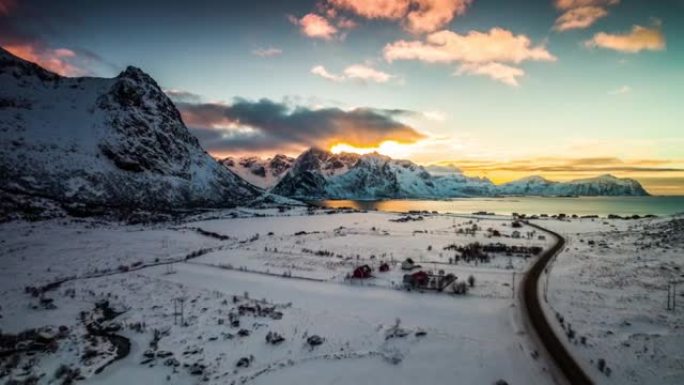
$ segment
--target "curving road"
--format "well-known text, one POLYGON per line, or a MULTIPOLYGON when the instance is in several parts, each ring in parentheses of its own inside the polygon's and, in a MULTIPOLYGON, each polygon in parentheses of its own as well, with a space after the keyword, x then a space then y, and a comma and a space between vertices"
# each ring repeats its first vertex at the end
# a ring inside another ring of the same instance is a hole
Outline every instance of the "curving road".
POLYGON ((522 283, 522 296, 525 308, 529 320, 543 346, 555 362, 556 366, 562 371, 570 384, 577 385, 594 385, 594 383, 573 357, 553 330, 543 311, 538 288, 538 281, 550 260, 565 248, 565 239, 560 235, 550 230, 528 222, 528 225, 552 235, 557 241, 555 245, 543 253, 527 273, 522 283))

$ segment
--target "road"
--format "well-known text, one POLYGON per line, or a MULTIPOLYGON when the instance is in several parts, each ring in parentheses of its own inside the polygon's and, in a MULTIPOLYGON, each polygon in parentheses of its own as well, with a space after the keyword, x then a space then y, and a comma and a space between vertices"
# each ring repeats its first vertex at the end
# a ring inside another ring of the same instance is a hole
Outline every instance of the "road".
POLYGON ((563 373, 570 384, 577 385, 593 385, 594 383, 570 353, 554 331, 543 311, 538 288, 540 278, 546 267, 553 257, 563 250, 566 242, 562 236, 552 231, 537 225, 528 223, 528 225, 551 235, 557 240, 556 244, 541 255, 537 261, 528 271, 521 284, 524 306, 529 320, 540 341, 557 366, 563 373))

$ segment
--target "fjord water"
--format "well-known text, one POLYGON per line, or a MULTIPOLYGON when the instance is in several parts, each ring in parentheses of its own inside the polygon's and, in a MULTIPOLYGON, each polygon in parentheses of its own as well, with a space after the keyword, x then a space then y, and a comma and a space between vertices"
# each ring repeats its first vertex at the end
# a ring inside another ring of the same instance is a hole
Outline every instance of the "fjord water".
POLYGON ((312 202, 322 206, 333 208, 349 207, 362 210, 372 210, 396 212, 406 212, 412 210, 418 210, 437 211, 443 213, 456 213, 467 214, 484 211, 491 213, 506 215, 517 213, 530 215, 537 214, 597 215, 602 216, 613 214, 625 216, 630 215, 650 215, 665 216, 684 213, 684 196, 650 196, 646 197, 578 197, 574 198, 562 197, 511 197, 489 198, 466 198, 446 200, 382 200, 370 201, 348 200, 329 200, 312 202))

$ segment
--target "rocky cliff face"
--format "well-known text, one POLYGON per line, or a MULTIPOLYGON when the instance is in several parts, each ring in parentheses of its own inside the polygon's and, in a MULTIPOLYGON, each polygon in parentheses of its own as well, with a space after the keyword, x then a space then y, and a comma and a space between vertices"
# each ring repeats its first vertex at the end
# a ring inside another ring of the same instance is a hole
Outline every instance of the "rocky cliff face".
POLYGON ((206 153, 184 125, 177 109, 152 78, 139 69, 130 67, 113 79, 91 78, 64 78, 18 58, 0 49, 0 174, 2 191, 34 195, 59 201, 108 206, 171 209, 207 206, 221 207, 244 203, 260 195, 260 190, 245 182, 206 153))

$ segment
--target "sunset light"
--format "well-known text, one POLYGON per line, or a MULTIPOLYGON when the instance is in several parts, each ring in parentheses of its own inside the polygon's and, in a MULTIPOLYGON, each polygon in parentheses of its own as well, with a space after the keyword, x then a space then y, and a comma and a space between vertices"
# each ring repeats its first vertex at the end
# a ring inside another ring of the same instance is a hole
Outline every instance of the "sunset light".
POLYGON ((405 158, 409 150, 411 145, 401 144, 394 141, 383 141, 378 147, 365 148, 355 147, 344 143, 340 143, 335 145, 330 148, 330 151, 335 154, 344 153, 354 153, 362 155, 372 153, 377 153, 394 158, 401 159, 405 158))
POLYGON ((0 385, 102 384, 195 385, 395 384, 532 385, 684 385, 684 65, 684 0, 116 0, 0 0, 0 385))

